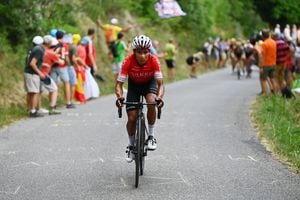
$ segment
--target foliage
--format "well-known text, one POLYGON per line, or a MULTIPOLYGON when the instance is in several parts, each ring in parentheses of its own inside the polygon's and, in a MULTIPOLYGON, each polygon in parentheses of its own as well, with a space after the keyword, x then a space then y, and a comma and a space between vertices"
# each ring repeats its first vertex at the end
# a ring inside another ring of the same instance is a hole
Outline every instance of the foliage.
POLYGON ((74 18, 71 11, 74 7, 72 4, 58 0, 8 0, 0 2, 0 32, 6 33, 7 39, 11 44, 14 48, 15 47, 20 44, 30 43, 29 42, 34 35, 39 34, 43 35, 51 29, 49 28, 59 27, 63 28, 67 25, 77 25, 73 19, 74 18))
POLYGON ((263 97, 257 98, 257 102, 254 108, 254 113, 255 121, 258 123, 261 136, 267 139, 269 144, 273 151, 274 151, 295 167, 300 169, 300 153, 299 149, 300 143, 300 128, 299 124, 300 118, 300 104, 299 95, 298 98, 293 100, 288 100, 279 96, 271 96, 269 97, 263 97))
POLYGON ((271 25, 274 26, 275 24, 279 24, 283 25, 288 24, 299 24, 300 18, 300 1, 296 0, 288 0, 290 1, 282 0, 252 0, 253 3, 256 7, 257 12, 258 12, 263 19, 271 25))

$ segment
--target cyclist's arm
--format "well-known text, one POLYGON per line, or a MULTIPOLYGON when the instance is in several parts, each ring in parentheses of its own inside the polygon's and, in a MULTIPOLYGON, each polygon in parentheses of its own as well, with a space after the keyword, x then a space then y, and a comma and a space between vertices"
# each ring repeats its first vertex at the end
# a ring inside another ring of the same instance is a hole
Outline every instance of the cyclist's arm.
POLYGON ((117 98, 119 98, 123 97, 123 82, 117 81, 115 87, 115 93, 117 98))
POLYGON ((156 80, 158 88, 157 91, 157 97, 158 99, 162 99, 164 95, 164 90, 163 79, 161 78, 157 78, 156 80))

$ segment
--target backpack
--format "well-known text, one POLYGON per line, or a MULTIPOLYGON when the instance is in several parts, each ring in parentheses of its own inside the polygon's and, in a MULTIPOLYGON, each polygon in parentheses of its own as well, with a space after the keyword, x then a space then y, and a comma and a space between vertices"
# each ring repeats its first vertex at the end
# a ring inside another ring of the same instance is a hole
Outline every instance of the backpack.
POLYGON ((118 57, 119 56, 118 47, 120 43, 119 41, 115 41, 117 42, 113 42, 110 46, 110 50, 114 58, 118 57))

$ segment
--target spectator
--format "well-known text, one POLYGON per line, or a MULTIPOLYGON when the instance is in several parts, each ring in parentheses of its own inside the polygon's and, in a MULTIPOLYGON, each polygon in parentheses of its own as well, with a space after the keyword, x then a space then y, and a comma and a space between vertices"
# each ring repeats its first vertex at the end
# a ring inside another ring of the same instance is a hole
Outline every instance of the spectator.
POLYGON ((24 73, 24 86, 27 93, 28 108, 29 112, 29 117, 43 117, 44 115, 40 113, 38 113, 36 109, 37 109, 39 98, 40 89, 41 83, 40 79, 45 79, 45 75, 40 70, 42 66, 44 53, 45 51, 43 44, 42 46, 43 39, 39 36, 37 36, 33 38, 33 42, 35 46, 30 50, 26 59, 24 73))
POLYGON ((121 68, 122 63, 125 58, 127 49, 125 42, 123 41, 124 39, 124 35, 121 31, 117 36, 117 41, 113 44, 114 46, 112 47, 113 57, 113 64, 112 62, 113 67, 114 79, 116 81, 121 68))
POLYGON ((97 23, 101 29, 103 29, 105 33, 105 36, 106 42, 109 48, 117 39, 117 34, 120 32, 125 32, 129 31, 132 27, 133 26, 128 26, 124 28, 118 26, 118 19, 114 18, 111 19, 111 24, 102 24, 101 20, 99 19, 98 18, 97 23))
POLYGON ((61 112, 57 110, 56 111, 57 91, 57 86, 55 82, 49 75, 51 68, 54 63, 58 63, 59 65, 63 65, 65 61, 66 60, 61 59, 50 47, 57 44, 53 44, 55 42, 57 43, 57 40, 51 36, 47 34, 44 38, 45 53, 43 59, 43 64, 41 70, 41 72, 47 77, 41 81, 41 94, 45 88, 49 93, 49 113, 50 115, 57 114, 61 114, 61 112))
POLYGON ((80 43, 77 47, 78 54, 79 60, 78 58, 79 62, 78 69, 76 70, 77 78, 77 84, 75 90, 75 97, 77 100, 78 101, 82 103, 86 103, 86 99, 84 93, 85 72, 85 69, 88 68, 88 67, 85 62, 87 56, 86 49, 90 40, 86 35, 80 42, 80 43))
POLYGON ((278 25, 277 23, 276 26, 274 30, 274 33, 277 33, 280 37, 281 32, 279 23, 278 25))
MULTIPOLYGON (((65 98, 66 108, 71 109, 71 108, 75 108, 75 106, 71 101, 71 94, 70 79, 66 62, 62 65, 60 65, 56 63, 52 66, 51 73, 51 77, 56 83, 58 85, 59 78, 63 83, 64 87, 64 92, 65 98)), ((58 41, 58 44, 54 47, 55 52, 59 54, 60 58, 66 60, 68 53, 68 51, 66 51, 66 45, 63 44, 64 31, 58 30, 56 33, 56 37, 58 41)))
POLYGON ((197 65, 199 62, 204 60, 205 58, 205 56, 201 50, 200 52, 198 52, 188 57, 187 56, 186 62, 190 67, 191 65, 191 69, 190 76, 192 78, 197 78, 197 65))
POLYGON ((167 67, 167 72, 168 78, 170 81, 174 81, 175 75, 175 56, 177 52, 174 43, 173 39, 170 39, 166 45, 165 48, 165 54, 164 56, 167 67))
POLYGON ((270 31, 266 29, 262 30, 262 36, 264 40, 262 44, 261 60, 260 69, 260 76, 262 93, 267 96, 267 78, 271 79, 270 80, 270 84, 276 94, 278 91, 278 89, 274 74, 276 62, 276 42, 272 39, 270 37, 270 31))
POLYGON ((279 37, 281 36, 277 33, 274 33, 272 38, 276 41, 276 61, 275 76, 277 80, 279 89, 281 90, 285 87, 284 80, 284 75, 286 60, 289 52, 289 48, 286 42, 279 37))

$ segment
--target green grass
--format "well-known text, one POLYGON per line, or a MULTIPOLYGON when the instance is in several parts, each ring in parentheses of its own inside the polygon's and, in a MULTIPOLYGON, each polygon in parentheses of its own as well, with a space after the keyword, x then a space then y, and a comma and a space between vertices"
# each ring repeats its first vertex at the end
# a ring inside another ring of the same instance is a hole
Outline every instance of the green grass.
POLYGON ((294 169, 299 172, 300 166, 300 98, 298 94, 296 99, 286 99, 279 96, 258 97, 253 107, 253 115, 255 122, 258 126, 260 136, 268 141, 268 147, 283 161, 289 165, 294 169))
POLYGON ((11 123, 23 118, 27 116, 26 110, 24 106, 10 105, 12 106, 4 107, 0 107, 0 127, 4 127, 3 126, 11 123))

